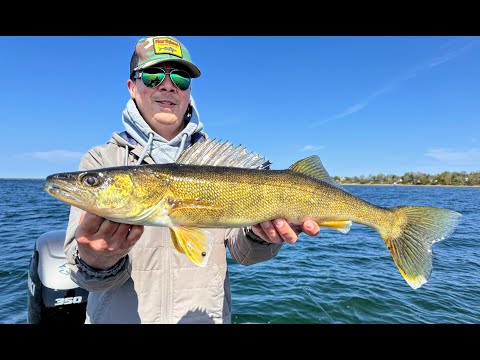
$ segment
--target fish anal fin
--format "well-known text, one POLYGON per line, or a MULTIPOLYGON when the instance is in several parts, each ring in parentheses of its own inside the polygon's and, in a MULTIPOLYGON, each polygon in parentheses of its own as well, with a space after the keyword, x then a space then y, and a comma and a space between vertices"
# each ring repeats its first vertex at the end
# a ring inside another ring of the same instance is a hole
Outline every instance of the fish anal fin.
POLYGON ((317 223, 320 226, 332 228, 344 234, 348 233, 352 225, 352 221, 321 221, 317 223))
POLYGON ((199 227, 187 226, 176 226, 170 229, 174 234, 175 240, 172 239, 176 248, 178 245, 193 263, 201 267, 205 267, 207 263, 212 249, 213 241, 211 233, 199 227))

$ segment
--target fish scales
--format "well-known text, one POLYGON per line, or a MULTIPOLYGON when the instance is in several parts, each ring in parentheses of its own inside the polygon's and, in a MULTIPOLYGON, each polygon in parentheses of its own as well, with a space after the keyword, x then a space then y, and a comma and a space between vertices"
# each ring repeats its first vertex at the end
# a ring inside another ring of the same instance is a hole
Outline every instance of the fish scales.
MULTIPOLYGON (((174 199, 196 199, 198 204, 207 203, 212 205, 212 211, 199 207, 195 213, 195 202, 191 203, 192 211, 179 220, 182 224, 209 226, 214 227, 245 226, 276 218, 287 218, 291 221, 297 223, 303 222, 307 218, 312 218, 320 221, 335 220, 352 220, 356 222, 371 224, 368 220, 372 214, 379 212, 379 208, 342 190, 320 180, 316 180, 287 170, 272 170, 258 174, 262 170, 235 168, 195 166, 183 165, 172 165, 168 167, 163 166, 158 168, 169 180, 169 188, 174 199)), ((390 214, 386 212, 376 218, 386 220, 390 214)))
POLYGON ((214 227, 242 227, 280 218, 299 224, 310 218, 320 225, 345 233, 349 232, 352 222, 369 226, 380 234, 400 273, 411 287, 415 289, 426 283, 432 272, 432 245, 451 236, 462 215, 454 210, 423 206, 402 205, 388 208, 373 204, 349 193, 333 181, 317 156, 311 156, 296 162, 285 170, 268 170, 269 162, 253 153, 247 153, 243 148, 209 140, 202 144, 197 143, 187 149, 176 163, 115 167, 54 174, 47 177, 44 189, 51 195, 68 204, 121 223, 169 227, 173 244, 178 251, 182 252, 197 265, 206 266, 213 241, 208 229, 214 227))

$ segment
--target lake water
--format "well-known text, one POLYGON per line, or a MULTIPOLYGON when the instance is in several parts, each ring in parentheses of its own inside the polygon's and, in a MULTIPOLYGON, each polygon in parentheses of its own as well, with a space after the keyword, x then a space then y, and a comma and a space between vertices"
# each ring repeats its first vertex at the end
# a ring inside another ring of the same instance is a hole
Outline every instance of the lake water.
MULTIPOLYGON (((310 324, 476 324, 480 323, 480 257, 479 234, 480 212, 480 188, 409 186, 344 186, 348 191, 359 197, 381 206, 422 205, 448 208, 459 212, 463 215, 456 230, 448 239, 433 245, 433 272, 428 282, 415 291, 407 284, 398 271, 382 239, 375 230, 355 223, 348 234, 342 234, 324 227, 316 238, 301 235, 297 244, 286 244, 277 257, 271 261, 248 267, 241 266, 229 260, 229 270, 232 288, 233 323, 310 324)), ((0 324, 27 324, 27 279, 29 263, 36 239, 46 231, 66 229, 69 207, 44 192, 42 180, 0 180, 0 324)))

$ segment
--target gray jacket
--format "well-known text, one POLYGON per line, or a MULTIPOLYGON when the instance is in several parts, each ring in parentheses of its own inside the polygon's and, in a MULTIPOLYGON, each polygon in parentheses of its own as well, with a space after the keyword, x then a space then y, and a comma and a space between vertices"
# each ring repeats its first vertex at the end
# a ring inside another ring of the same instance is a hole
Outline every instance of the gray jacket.
MULTIPOLYGON (((71 207, 65 243, 65 253, 70 266, 72 280, 89 292, 86 323, 230 323, 232 309, 230 287, 227 269, 227 246, 233 260, 243 265, 250 265, 268 260, 276 256, 281 248, 281 244, 272 244, 265 242, 252 233, 249 228, 210 229, 215 239, 207 267, 201 268, 192 263, 185 255, 177 251, 172 242, 169 229, 165 227, 146 226, 141 238, 112 274, 102 274, 79 268, 75 259, 77 250, 75 232, 82 210, 71 207)), ((84 170, 129 164, 134 165, 143 152, 143 146, 133 144, 114 132, 107 144, 94 147, 85 154, 81 160, 78 170, 84 170)), ((145 156, 143 163, 155 163, 150 156, 145 156)))

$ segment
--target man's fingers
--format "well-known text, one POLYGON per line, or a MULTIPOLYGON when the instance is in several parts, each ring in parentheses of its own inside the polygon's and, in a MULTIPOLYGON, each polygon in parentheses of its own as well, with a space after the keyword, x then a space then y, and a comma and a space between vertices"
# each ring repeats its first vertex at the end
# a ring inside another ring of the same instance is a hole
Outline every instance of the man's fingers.
POLYGON ((98 232, 101 226, 105 219, 104 218, 88 212, 84 212, 80 217, 79 224, 80 222, 83 232, 90 234, 93 234, 98 232))
POLYGON ((267 241, 268 241, 272 243, 281 243, 284 241, 283 240, 278 233, 275 227, 272 223, 271 221, 268 221, 260 223, 260 225, 267 237, 267 239, 263 239, 267 241))
POLYGON ((82 223, 84 218, 86 214, 86 211, 83 211, 80 216, 79 220, 79 224, 80 224, 82 223))
POLYGON ((142 225, 134 225, 132 226, 131 227, 129 233, 127 237, 127 241, 132 245, 134 245, 140 238, 144 231, 144 226, 142 225))
POLYGON ((320 228, 318 224, 314 221, 312 220, 308 220, 303 223, 303 230, 307 235, 311 236, 315 236, 320 232, 320 228))
POLYGON ((260 225, 259 224, 257 225, 252 225, 252 231, 258 236, 264 238, 262 237, 266 237, 266 235, 260 225))
POLYGON ((277 232, 282 240, 288 243, 292 244, 296 242, 298 238, 296 233, 291 227, 286 220, 282 219, 277 219, 273 221, 273 223, 277 232))
POLYGON ((296 224, 290 223, 285 219, 276 219, 274 220, 265 222, 252 226, 253 232, 267 242, 278 243, 286 242, 293 245, 298 239, 298 235, 303 232, 310 236, 314 236, 318 234, 320 230, 320 228, 314 220, 307 219, 303 224, 296 224))
POLYGON ((254 233, 259 237, 265 241, 266 241, 270 242, 269 238, 265 233, 260 225, 261 224, 256 224, 258 225, 253 225, 252 228, 253 233, 254 233))
POLYGON ((112 235, 112 239, 114 239, 118 241, 120 240, 121 241, 127 238, 131 225, 129 224, 118 224, 118 227, 113 231, 112 235))
MULTIPOLYGON (((97 233, 100 237, 105 238, 111 238, 117 230, 120 225, 124 225, 119 223, 105 219, 104 219, 97 233)), ((129 226, 130 225, 128 225, 127 230, 129 226)))

